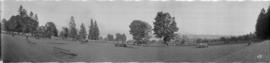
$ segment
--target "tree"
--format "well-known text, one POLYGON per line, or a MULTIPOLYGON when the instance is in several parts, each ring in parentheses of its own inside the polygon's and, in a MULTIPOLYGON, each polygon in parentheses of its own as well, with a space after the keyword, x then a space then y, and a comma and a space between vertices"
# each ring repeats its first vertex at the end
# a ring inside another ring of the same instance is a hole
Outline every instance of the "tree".
POLYGON ((45 36, 49 37, 54 36, 58 36, 58 31, 55 24, 52 22, 47 22, 45 26, 46 28, 46 33, 47 35, 45 36))
POLYGON ((267 11, 267 12, 263 9, 265 8, 262 9, 260 14, 259 14, 255 28, 256 28, 255 32, 256 36, 260 39, 269 39, 270 37, 269 20, 270 22, 270 5, 267 11))
POLYGON ((39 26, 36 31, 36 36, 39 37, 46 37, 46 32, 47 34, 46 30, 47 30, 45 26, 39 26))
POLYGON ((141 44, 142 43, 142 39, 143 40, 148 36, 151 31, 152 27, 147 23, 143 21, 139 20, 133 20, 133 22, 129 25, 130 31, 129 31, 131 35, 132 35, 134 40, 136 40, 136 44, 137 43, 141 44))
POLYGON ((18 12, 19 12, 19 16, 26 17, 27 15, 27 11, 24 9, 22 5, 20 5, 18 12))
POLYGON ((69 31, 67 27, 63 27, 61 33, 60 31, 60 36, 63 38, 67 38, 68 36, 68 31, 69 31))
POLYGON ((116 33, 115 36, 115 41, 122 41, 122 35, 120 33, 116 33))
POLYGON ((2 18, 1 30, 3 30, 7 31, 8 23, 7 24, 8 21, 4 18, 3 20, 2 18))
POLYGON ((86 30, 83 23, 82 23, 80 27, 81 28, 79 32, 80 39, 85 39, 87 34, 86 35, 86 30))
POLYGON ((88 39, 93 40, 94 31, 93 28, 94 28, 93 19, 91 19, 91 22, 89 28, 88 39))
POLYGON ((104 40, 102 36, 101 37, 100 35, 99 40, 104 40))
MULTIPOLYGON (((19 14, 14 16, 10 16, 12 17, 10 18, 9 19, 5 24, 9 24, 7 25, 6 26, 6 30, 8 31, 19 32, 30 33, 34 33, 32 32, 36 31, 37 28, 39 23, 38 22, 38 21, 31 18, 32 17, 27 15, 27 11, 22 7, 22 4, 19 8, 18 13, 19 11, 19 14)), ((31 12, 30 14, 32 15, 33 13, 31 12)))
POLYGON ((110 41, 114 41, 114 36, 110 34, 107 35, 107 40, 110 41))
POLYGON ((71 19, 69 23, 69 37, 75 39, 77 37, 77 33, 76 24, 73 16, 71 16, 71 19))
POLYGON ((34 20, 38 21, 38 15, 36 14, 35 13, 34 20))
POLYGON ((32 19, 34 18, 34 15, 32 11, 31 10, 30 14, 29 14, 32 19))
POLYGON ((39 25, 39 22, 38 21, 31 18, 32 17, 27 17, 26 19, 27 21, 28 19, 27 24, 26 28, 30 29, 25 33, 33 33, 33 31, 35 31, 39 25))
POLYGON ((115 38, 116 36, 115 41, 121 41, 122 43, 126 41, 126 35, 124 34, 116 33, 115 36, 115 38))
POLYGON ((124 34, 122 34, 122 40, 124 43, 127 39, 126 35, 124 34))
POLYGON ((168 44, 167 42, 171 40, 173 38, 174 34, 174 32, 177 32, 178 30, 178 28, 175 21, 175 18, 171 16, 170 15, 169 13, 159 12, 158 11, 156 18, 155 17, 155 22, 153 23, 154 25, 154 30, 153 28, 154 34, 157 35, 155 36, 159 38, 163 38, 163 40, 164 44, 168 45, 168 44))
POLYGON ((93 30, 94 28, 93 32, 94 30, 93 34, 93 38, 94 40, 98 40, 99 38, 99 36, 100 32, 96 21, 94 22, 94 26, 93 30))
POLYGON ((98 40, 99 38, 99 36, 100 32, 96 21, 93 21, 93 19, 91 19, 91 24, 89 28, 89 32, 88 39, 94 40, 98 40))

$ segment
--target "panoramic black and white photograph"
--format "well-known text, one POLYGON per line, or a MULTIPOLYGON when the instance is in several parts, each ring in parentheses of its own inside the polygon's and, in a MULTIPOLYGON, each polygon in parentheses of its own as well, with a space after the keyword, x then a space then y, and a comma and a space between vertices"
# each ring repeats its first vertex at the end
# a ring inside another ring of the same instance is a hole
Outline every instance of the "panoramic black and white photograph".
POLYGON ((270 62, 270 1, 264 0, 262 1, 250 0, 170 0, 0 0, 1 16, 1 58, 4 63, 15 62, 201 62, 224 63, 239 62, 241 63, 270 62))

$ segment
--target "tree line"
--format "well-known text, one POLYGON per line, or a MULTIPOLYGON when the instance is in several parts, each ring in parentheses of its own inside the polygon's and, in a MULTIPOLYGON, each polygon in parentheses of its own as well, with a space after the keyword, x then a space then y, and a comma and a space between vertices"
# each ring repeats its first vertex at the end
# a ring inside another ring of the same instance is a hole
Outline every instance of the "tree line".
MULTIPOLYGON (((91 19, 90 22, 88 33, 85 26, 83 22, 80 26, 80 30, 76 29, 75 17, 73 16, 70 17, 70 20, 67 27, 62 27, 62 30, 60 31, 55 27, 57 27, 54 22, 48 21, 45 25, 41 25, 39 26, 38 18, 37 14, 35 14, 31 11, 28 15, 27 11, 28 12, 21 4, 18 11, 18 14, 14 16, 11 16, 11 18, 7 20, 8 19, 3 19, 2 22, 4 26, 1 29, 5 30, 3 31, 12 32, 29 33, 38 38, 46 38, 59 37, 63 39, 69 38, 75 40, 84 40, 88 39, 93 40, 101 40, 102 38, 100 35, 100 31, 96 20, 91 19)), ((117 37, 113 38, 113 34, 111 37, 109 33, 107 38, 104 39, 111 41, 126 41, 126 39, 127 39, 125 34, 116 33, 115 36, 117 37)))
MULTIPOLYGON (((3 27, 1 29, 8 32, 13 32, 28 33, 33 34, 31 35, 39 38, 41 37, 46 38, 50 38, 54 36, 57 37, 67 38, 80 39, 86 39, 86 31, 84 25, 85 24, 81 24, 81 28, 78 33, 77 31, 75 21, 73 16, 71 16, 71 19, 68 25, 70 26, 68 27, 63 27, 63 29, 58 35, 58 31, 56 27, 55 23, 50 21, 48 22, 44 25, 39 26, 38 15, 33 13, 32 10, 28 15, 28 12, 21 4, 18 11, 18 14, 16 15, 11 16, 8 20, 6 19, 2 19, 3 27)), ((93 23, 92 19, 91 21, 91 25, 89 31, 89 39, 93 40, 97 40, 99 37, 99 31, 98 26, 96 21, 93 23)))
MULTIPOLYGON (((98 26, 97 21, 92 19, 90 20, 90 24, 88 32, 87 32, 84 24, 82 23, 80 26, 80 30, 76 29, 75 17, 73 16, 70 17, 70 20, 67 27, 62 27, 62 29, 59 33, 54 22, 48 22, 43 26, 39 26, 38 15, 32 12, 31 10, 29 14, 28 15, 28 10, 24 9, 22 5, 21 4, 18 10, 18 14, 16 15, 11 16, 8 20, 3 18, 2 23, 4 24, 2 28, 6 31, 11 32, 15 32, 30 33, 34 35, 34 36, 41 37, 50 38, 54 36, 56 37, 69 38, 79 40, 77 39, 83 40, 87 39, 94 40, 99 40, 103 38, 100 35, 100 30, 98 26)), ((164 12, 160 11, 161 12, 157 12, 155 19, 154 17, 153 27, 148 23, 142 20, 134 20, 130 23, 129 28, 130 28, 129 32, 132 36, 133 39, 136 40, 135 44, 143 44, 148 41, 151 37, 150 38, 150 34, 154 34, 155 36, 156 37, 162 39, 164 44, 168 45, 168 42, 175 38, 177 34, 175 34, 179 29, 175 20, 175 17, 171 16, 168 12, 164 12)), ((259 14, 255 28, 256 28, 255 33, 256 37, 262 39, 269 39, 269 18, 270 12, 269 7, 266 12, 263 7, 260 14, 259 14)), ((126 41, 127 38, 125 34, 117 33, 115 34, 115 38, 113 34, 108 34, 104 39, 104 40, 113 41, 126 41)), ((247 39, 247 36, 251 36, 253 37, 255 35, 247 35, 236 38, 237 39, 242 38, 247 39)), ((223 37, 224 38, 219 38, 222 40, 227 39, 223 37)), ((235 38, 231 37, 230 39, 234 40, 235 38)))
POLYGON ((2 22, 4 24, 3 26, 3 30, 7 31, 16 32, 30 33, 34 33, 36 30, 39 24, 37 14, 34 14, 31 10, 29 14, 27 13, 28 11, 21 6, 20 5, 18 12, 18 14, 16 15, 11 16, 10 19, 6 20, 8 19, 3 19, 2 22))

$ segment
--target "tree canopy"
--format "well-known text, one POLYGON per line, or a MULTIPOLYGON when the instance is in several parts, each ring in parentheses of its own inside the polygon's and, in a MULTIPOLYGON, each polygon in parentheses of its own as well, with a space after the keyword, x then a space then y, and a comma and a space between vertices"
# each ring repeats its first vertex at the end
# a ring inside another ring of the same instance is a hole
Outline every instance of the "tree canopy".
POLYGON ((45 26, 46 28, 46 33, 47 33, 49 37, 54 36, 58 36, 58 31, 55 24, 52 22, 47 22, 45 26))
POLYGON ((169 13, 165 12, 158 12, 155 18, 155 22, 153 23, 154 25, 154 30, 153 28, 154 34, 157 36, 155 37, 162 38, 163 38, 164 43, 167 44, 167 41, 170 41, 172 38, 173 40, 174 32, 177 32, 179 30, 175 21, 175 18, 170 15, 169 13))
POLYGON ((126 40, 126 35, 124 34, 116 33, 115 36, 115 38, 116 36, 115 41, 120 41, 125 42, 126 40))
POLYGON ((38 27, 39 23, 37 19, 32 18, 32 15, 35 13, 31 12, 29 16, 27 13, 27 10, 22 7, 24 6, 20 5, 18 12, 20 14, 13 16, 11 16, 8 21, 7 19, 3 24, 6 26, 4 27, 5 29, 3 30, 8 31, 19 32, 30 33, 34 33, 32 32, 36 31, 37 27, 38 27))
POLYGON ((149 34, 152 30, 151 24, 150 26, 147 22, 146 22, 139 20, 133 20, 131 24, 129 25, 130 31, 129 31, 131 35, 132 35, 134 40, 136 40, 140 42, 146 38, 146 37, 150 35, 149 34))
POLYGON ((114 36, 112 34, 108 34, 106 38, 108 41, 114 41, 114 36))
POLYGON ((69 37, 68 36, 68 28, 67 27, 63 27, 61 32, 60 33, 60 37, 65 38, 69 37))

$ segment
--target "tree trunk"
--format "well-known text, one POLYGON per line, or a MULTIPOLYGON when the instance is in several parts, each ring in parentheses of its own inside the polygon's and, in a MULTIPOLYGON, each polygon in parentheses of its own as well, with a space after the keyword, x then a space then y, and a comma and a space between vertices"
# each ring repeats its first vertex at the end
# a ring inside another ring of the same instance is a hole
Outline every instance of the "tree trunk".
POLYGON ((168 42, 168 37, 164 37, 163 40, 165 45, 168 46, 167 40, 168 42))

